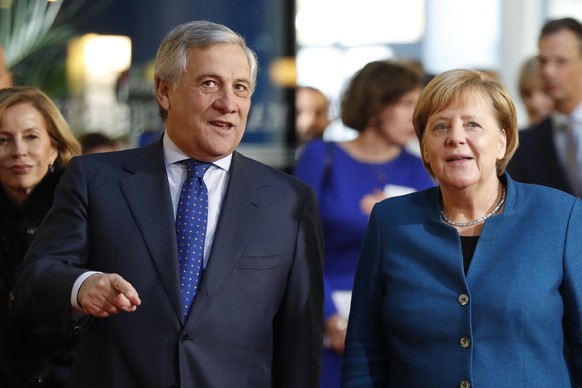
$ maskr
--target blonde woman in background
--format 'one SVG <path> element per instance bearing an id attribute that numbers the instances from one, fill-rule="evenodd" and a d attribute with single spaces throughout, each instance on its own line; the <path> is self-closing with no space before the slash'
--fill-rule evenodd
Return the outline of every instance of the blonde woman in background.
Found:
<path id="1" fill-rule="evenodd" d="M 80 154 L 81 148 L 62 115 L 48 96 L 35 87 L 11 87 L 0 90 L 0 312 L 0 386 L 5 388 L 16 387 L 65 387 L 68 367 L 73 358 L 74 341 L 44 326 L 36 325 L 13 310 L 10 305 L 10 295 L 13 273 L 20 264 L 37 230 L 53 203 L 53 194 L 65 167 L 72 157 Z"/>
<path id="2" fill-rule="evenodd" d="M 552 98 L 544 91 L 544 82 L 542 77 L 540 64 L 537 57 L 531 57 L 524 62 L 520 70 L 518 83 L 520 96 L 522 102 L 527 112 L 528 118 L 528 127 L 532 126 L 540 122 L 551 114 L 554 104 Z"/>

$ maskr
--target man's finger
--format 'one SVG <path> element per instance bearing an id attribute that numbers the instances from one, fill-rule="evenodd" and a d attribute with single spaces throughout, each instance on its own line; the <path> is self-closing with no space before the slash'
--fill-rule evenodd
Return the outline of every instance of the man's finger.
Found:
<path id="1" fill-rule="evenodd" d="M 118 299 L 119 294 L 113 299 L 116 299 L 110 302 L 126 311 L 131 311 L 135 310 L 135 306 L 139 306 L 141 303 L 137 292 L 131 284 L 124 279 L 120 275 L 114 274 L 110 280 L 110 284 L 117 292 L 124 297 Z"/>

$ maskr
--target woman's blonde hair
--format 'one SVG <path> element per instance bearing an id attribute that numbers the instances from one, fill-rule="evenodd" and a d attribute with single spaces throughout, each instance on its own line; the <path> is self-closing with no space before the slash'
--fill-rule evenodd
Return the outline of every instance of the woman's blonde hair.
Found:
<path id="1" fill-rule="evenodd" d="M 503 174 L 511 158 L 517 149 L 519 141 L 516 110 L 512 99 L 508 91 L 497 81 L 479 71 L 466 69 L 454 69 L 442 73 L 433 78 L 422 91 L 413 114 L 413 123 L 419 143 L 424 165 L 429 173 L 434 176 L 431 166 L 424 161 L 424 138 L 427 122 L 431 116 L 445 109 L 453 103 L 462 101 L 470 93 L 476 92 L 485 97 L 489 98 L 498 126 L 505 131 L 507 140 L 504 158 L 497 160 L 496 166 L 498 175 Z"/>
<path id="2" fill-rule="evenodd" d="M 31 105 L 41 113 L 45 121 L 47 131 L 53 145 L 57 148 L 58 156 L 54 163 L 57 166 L 65 167 L 73 157 L 81 154 L 81 146 L 66 121 L 57 107 L 49 97 L 38 88 L 29 86 L 16 86 L 0 90 L 0 118 L 4 114 L 5 110 L 10 107 L 22 103 Z"/>

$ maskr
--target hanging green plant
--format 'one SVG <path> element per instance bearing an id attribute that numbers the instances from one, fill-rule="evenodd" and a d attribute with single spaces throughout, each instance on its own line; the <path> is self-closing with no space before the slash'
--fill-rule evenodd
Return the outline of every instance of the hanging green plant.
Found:
<path id="1" fill-rule="evenodd" d="M 65 1 L 35 0 L 0 0 L 0 43 L 4 48 L 8 67 L 13 74 L 14 85 L 29 85 L 39 87 L 51 97 L 64 97 L 68 91 L 66 72 L 67 44 L 77 34 L 75 28 L 84 19 L 94 16 L 111 1 L 107 0 L 94 2 L 90 9 L 84 8 L 82 18 L 80 12 L 86 0 Z"/>

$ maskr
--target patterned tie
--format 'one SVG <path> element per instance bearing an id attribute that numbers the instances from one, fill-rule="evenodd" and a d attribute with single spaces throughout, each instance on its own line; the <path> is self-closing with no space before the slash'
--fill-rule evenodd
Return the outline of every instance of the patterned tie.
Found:
<path id="1" fill-rule="evenodd" d="M 204 245 L 208 212 L 208 193 L 202 177 L 212 164 L 199 162 L 192 159 L 189 159 L 181 162 L 187 166 L 187 178 L 183 184 L 178 204 L 176 218 L 176 228 L 179 262 L 181 289 L 183 313 L 185 319 L 196 295 L 203 268 Z"/>

